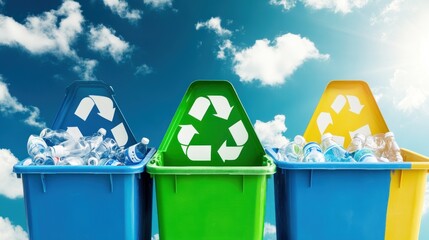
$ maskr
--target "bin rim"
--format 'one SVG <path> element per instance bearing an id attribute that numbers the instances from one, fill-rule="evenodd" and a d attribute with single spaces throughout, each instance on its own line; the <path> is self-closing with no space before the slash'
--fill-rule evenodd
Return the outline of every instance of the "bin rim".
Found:
<path id="1" fill-rule="evenodd" d="M 276 167 L 273 161 L 269 155 L 262 156 L 267 160 L 264 162 L 264 166 L 163 166 L 156 160 L 156 156 L 161 153 L 157 151 L 157 154 L 153 156 L 149 163 L 147 165 L 147 172 L 152 175 L 272 175 L 276 172 Z"/>
<path id="2" fill-rule="evenodd" d="M 413 162 L 402 162 L 380 163 L 366 163 L 334 162 L 311 163 L 303 162 L 291 162 L 281 161 L 277 159 L 276 154 L 273 149 L 274 148 L 266 147 L 265 148 L 266 153 L 273 159 L 276 166 L 281 169 L 294 169 L 311 170 L 313 169 L 318 170 L 322 169 L 327 170 L 390 170 L 401 169 L 403 170 L 412 169 Z"/>
<path id="3" fill-rule="evenodd" d="M 46 166 L 48 165 L 32 166 L 23 166 L 21 161 L 14 165 L 13 172 L 17 174 L 133 174 L 140 173 L 144 172 L 147 164 L 151 158 L 156 152 L 156 148 L 150 148 L 146 155 L 144 159 L 139 163 L 135 165 L 115 166 L 86 166 L 88 165 L 80 166 L 62 166 L 54 165 Z"/>

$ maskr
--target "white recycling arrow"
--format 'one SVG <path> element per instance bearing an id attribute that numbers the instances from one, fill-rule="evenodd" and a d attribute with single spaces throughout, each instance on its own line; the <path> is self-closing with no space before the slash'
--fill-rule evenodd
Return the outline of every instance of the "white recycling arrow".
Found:
<path id="1" fill-rule="evenodd" d="M 233 108 L 233 106 L 230 106 L 228 101 L 224 96 L 216 95 L 214 96 L 208 96 L 215 109 L 216 113 L 214 116 L 227 120 Z"/>
<path id="2" fill-rule="evenodd" d="M 191 141 L 195 134 L 198 134 L 198 131 L 192 126 L 194 125 L 179 125 L 181 128 L 178 134 L 178 142 L 184 145 L 189 145 Z"/>
<path id="3" fill-rule="evenodd" d="M 98 115 L 99 115 L 107 120 L 112 121 L 115 113 L 115 110 L 112 99 L 108 97 L 95 95 L 89 95 L 89 96 L 82 99 L 77 108 L 74 114 L 79 117 L 85 122 L 87 118 L 95 105 L 96 105 L 99 111 Z"/>
<path id="4" fill-rule="evenodd" d="M 99 111 L 98 115 L 99 115 L 107 120 L 112 121 L 115 113 L 115 110 L 112 99 L 108 97 L 104 96 L 92 95 L 88 96 L 91 97 L 94 101 Z"/>
<path id="5" fill-rule="evenodd" d="M 349 111 L 354 112 L 352 113 L 360 114 L 361 111 L 364 106 L 364 105 L 361 104 L 359 98 L 355 96 L 351 95 L 347 95 L 346 97 L 347 97 L 350 107 Z"/>
<path id="6" fill-rule="evenodd" d="M 211 104 L 213 105 L 215 112 L 214 116 L 225 120 L 229 119 L 232 110 L 234 106 L 230 106 L 227 98 L 220 95 L 212 95 L 205 97 L 198 97 L 194 102 L 190 109 L 188 114 L 201 122 Z M 211 152 L 212 148 L 211 145 L 189 145 L 196 133 L 199 134 L 193 125 L 179 125 L 180 129 L 177 137 L 182 149 L 191 161 L 210 161 L 212 153 Z M 226 140 L 218 150 L 218 153 L 223 161 L 230 160 L 236 160 L 239 156 L 242 150 L 243 146 L 247 141 L 249 136 L 243 122 L 240 120 L 228 128 L 237 146 L 226 146 Z"/>
<path id="7" fill-rule="evenodd" d="M 229 130 L 233 138 L 237 145 L 243 145 L 247 142 L 248 138 L 248 134 L 244 125 L 242 121 L 240 119 L 239 121 L 230 127 L 229 126 Z"/>
<path id="8" fill-rule="evenodd" d="M 84 121 L 86 121 L 86 120 L 95 104 L 93 100 L 89 97 L 84 97 L 80 102 L 74 114 L 79 117 Z"/>
<path id="9" fill-rule="evenodd" d="M 125 127 L 123 123 L 118 124 L 118 125 L 111 129 L 112 134 L 117 143 L 120 147 L 125 145 L 128 141 L 128 135 Z"/>
<path id="10" fill-rule="evenodd" d="M 73 138 L 73 139 L 77 140 L 81 138 L 82 136 L 83 138 L 83 135 L 78 127 L 67 127 L 67 130 L 66 130 Z"/>
<path id="11" fill-rule="evenodd" d="M 369 124 L 367 124 L 359 128 L 354 131 L 349 131 L 350 137 L 351 138 L 353 138 L 357 133 L 364 134 L 362 135 L 367 136 L 372 135 L 371 130 L 369 126 Z"/>
<path id="12" fill-rule="evenodd" d="M 227 160 L 236 160 L 239 156 L 243 147 L 244 146 L 228 146 L 226 145 L 226 141 L 224 141 L 220 148 L 219 147 L 218 153 L 223 161 L 224 162 Z"/>
<path id="13" fill-rule="evenodd" d="M 331 106 L 331 107 L 337 114 L 342 110 L 346 103 L 346 97 L 343 95 L 338 95 L 335 99 Z"/>
<path id="14" fill-rule="evenodd" d="M 210 105 L 210 101 L 207 98 L 203 97 L 198 97 L 193 104 L 189 112 L 189 114 L 200 121 L 202 120 L 208 109 Z"/>
<path id="15" fill-rule="evenodd" d="M 330 114 L 330 113 L 325 112 L 321 112 L 318 117 L 317 120 L 318 129 L 319 129 L 321 135 L 325 132 L 326 128 L 331 124 L 333 124 L 332 118 Z"/>
<path id="16" fill-rule="evenodd" d="M 188 146 L 187 151 L 187 153 L 186 153 L 189 159 L 195 161 L 210 161 L 211 159 L 211 146 L 209 145 L 190 145 L 192 146 Z"/>

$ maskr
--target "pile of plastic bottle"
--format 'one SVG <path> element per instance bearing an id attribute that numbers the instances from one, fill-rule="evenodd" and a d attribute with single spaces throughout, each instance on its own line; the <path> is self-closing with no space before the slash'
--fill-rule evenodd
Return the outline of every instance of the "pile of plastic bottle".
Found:
<path id="1" fill-rule="evenodd" d="M 325 133 L 322 137 L 320 145 L 315 142 L 306 143 L 306 140 L 300 135 L 295 136 L 294 140 L 285 146 L 279 149 L 277 158 L 282 161 L 299 162 L 383 162 L 401 162 L 403 161 L 398 144 L 397 143 L 392 132 L 386 132 L 388 133 L 366 136 L 357 132 L 347 149 L 344 148 L 334 141 L 333 135 L 329 133 Z"/>
<path id="2" fill-rule="evenodd" d="M 22 165 L 109 165 L 114 166 L 133 165 L 142 161 L 147 153 L 149 139 L 144 138 L 138 143 L 126 149 L 119 147 L 114 139 L 105 137 L 107 131 L 101 127 L 97 132 L 91 136 L 86 136 L 75 139 L 66 130 L 53 130 L 45 127 L 40 133 L 40 135 L 30 135 L 27 144 L 27 150 L 30 158 L 24 159 Z"/>

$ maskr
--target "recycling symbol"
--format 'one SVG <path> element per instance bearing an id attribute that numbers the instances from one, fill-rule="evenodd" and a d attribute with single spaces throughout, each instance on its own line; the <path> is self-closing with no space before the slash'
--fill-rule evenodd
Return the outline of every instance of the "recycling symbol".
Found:
<path id="1" fill-rule="evenodd" d="M 84 121 L 86 121 L 90 113 L 94 107 L 97 107 L 99 116 L 108 121 L 112 122 L 114 118 L 116 107 L 115 109 L 114 104 L 111 98 L 105 96 L 93 95 L 89 95 L 81 100 L 77 108 L 74 113 L 78 117 Z M 124 146 L 128 141 L 128 135 L 125 127 L 122 122 L 117 125 L 111 129 L 112 134 L 115 140 L 119 146 Z M 75 126 L 67 127 L 67 131 L 75 138 L 79 138 L 83 136 L 79 128 Z"/>
<path id="2" fill-rule="evenodd" d="M 203 121 L 207 111 L 211 105 L 212 105 L 216 113 L 212 116 L 228 121 L 231 112 L 234 108 L 234 106 L 230 106 L 229 102 L 224 96 L 218 95 L 210 95 L 206 97 L 198 97 L 194 102 L 188 113 L 191 116 L 199 121 Z M 213 150 L 211 145 L 191 145 L 191 142 L 194 136 L 199 133 L 191 123 L 186 125 L 179 125 L 180 129 L 177 137 L 184 153 L 191 161 L 211 161 L 212 151 Z M 248 133 L 241 119 L 231 125 L 228 129 L 237 146 L 227 146 L 227 140 L 224 141 L 219 149 L 215 149 L 219 155 L 223 162 L 231 160 L 236 160 L 240 155 L 244 146 L 248 139 Z"/>
<path id="3" fill-rule="evenodd" d="M 359 115 L 364 107 L 361 103 L 359 97 L 352 95 L 343 95 L 339 94 L 341 95 L 337 95 L 330 107 L 338 116 L 343 109 L 348 101 L 349 107 L 349 112 Z M 317 118 L 317 125 L 320 133 L 322 136 L 329 125 L 333 125 L 333 121 L 332 118 L 331 113 L 327 112 L 320 112 Z M 360 133 L 366 136 L 371 135 L 371 131 L 369 125 L 370 124 L 366 124 L 353 131 L 349 131 L 350 138 L 353 138 L 356 133 Z M 340 145 L 344 145 L 345 138 L 342 136 L 334 136 L 334 140 Z"/>

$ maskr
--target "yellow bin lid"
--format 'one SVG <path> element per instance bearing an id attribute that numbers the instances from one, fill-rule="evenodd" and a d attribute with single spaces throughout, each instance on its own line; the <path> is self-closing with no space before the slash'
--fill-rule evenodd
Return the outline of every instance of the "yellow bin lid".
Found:
<path id="1" fill-rule="evenodd" d="M 385 133 L 389 131 L 384 119 L 380 111 L 373 95 L 368 85 L 365 81 L 340 81 L 336 80 L 329 83 L 326 88 L 316 108 L 304 134 L 305 139 L 309 142 L 311 141 L 320 142 L 323 134 L 328 132 L 332 134 L 337 143 L 347 147 L 355 133 L 361 133 L 366 136 L 381 133 Z"/>

